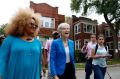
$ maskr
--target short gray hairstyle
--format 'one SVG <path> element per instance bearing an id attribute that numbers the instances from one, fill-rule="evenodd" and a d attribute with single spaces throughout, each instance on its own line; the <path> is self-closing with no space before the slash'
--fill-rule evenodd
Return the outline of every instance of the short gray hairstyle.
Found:
<path id="1" fill-rule="evenodd" d="M 57 30 L 59 31 L 57 32 L 61 32 L 63 28 L 67 26 L 69 27 L 71 26 L 67 23 L 60 23 L 58 26 Z"/>

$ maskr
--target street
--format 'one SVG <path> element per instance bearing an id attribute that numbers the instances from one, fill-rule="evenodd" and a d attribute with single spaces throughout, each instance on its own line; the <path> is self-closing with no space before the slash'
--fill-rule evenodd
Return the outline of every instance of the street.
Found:
<path id="1" fill-rule="evenodd" d="M 120 79 L 120 67 L 109 67 L 107 70 L 107 71 L 112 78 L 113 79 Z M 84 70 L 81 70 L 77 71 L 76 75 L 77 77 L 77 79 L 85 79 L 85 74 Z M 110 79 L 107 73 L 106 74 L 105 79 Z M 93 77 L 93 73 L 92 72 L 91 79 L 95 79 Z"/>
<path id="2" fill-rule="evenodd" d="M 113 79 L 120 79 L 120 66 L 116 66 L 118 67 L 108 67 L 107 71 L 112 78 Z M 78 79 L 85 79 L 85 74 L 84 70 L 77 70 L 76 74 L 77 78 Z M 105 79 L 110 79 L 107 73 L 106 74 Z M 95 79 L 93 77 L 93 73 L 91 76 L 91 79 Z M 42 77 L 42 79 L 48 79 L 46 77 Z"/>

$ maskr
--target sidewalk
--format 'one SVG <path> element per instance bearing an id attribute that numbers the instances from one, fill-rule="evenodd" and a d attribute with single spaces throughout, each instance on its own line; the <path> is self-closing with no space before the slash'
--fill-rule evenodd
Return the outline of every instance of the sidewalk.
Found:
<path id="1" fill-rule="evenodd" d="M 107 72 L 110 74 L 108 75 L 106 72 L 105 79 L 110 79 L 109 76 L 109 75 L 113 78 L 111 79 L 120 79 L 119 75 L 120 77 L 120 64 L 115 64 L 117 65 L 112 65 L 108 66 Z M 76 71 L 76 75 L 77 79 L 85 79 L 85 71 L 83 69 L 85 68 L 78 70 Z M 42 77 L 42 79 L 47 79 L 47 72 L 45 77 Z M 94 73 L 92 73 L 91 78 L 91 79 L 95 79 L 92 77 L 94 77 Z"/>

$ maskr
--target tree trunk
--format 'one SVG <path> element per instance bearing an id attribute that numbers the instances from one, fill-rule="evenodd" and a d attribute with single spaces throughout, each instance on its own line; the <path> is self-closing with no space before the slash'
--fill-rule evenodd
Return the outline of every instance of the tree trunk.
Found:
<path id="1" fill-rule="evenodd" d="M 113 36 L 113 40 L 114 50 L 114 55 L 115 59 L 118 59 L 118 51 L 115 50 L 118 50 L 118 39 L 116 31 L 114 29 L 114 32 L 112 32 Z"/>
<path id="2" fill-rule="evenodd" d="M 118 51 L 118 38 L 116 28 L 114 28 L 114 27 L 110 20 L 108 19 L 107 14 L 104 14 L 105 21 L 106 21 L 110 28 L 112 32 L 113 36 L 113 43 L 114 47 L 113 45 L 114 49 L 113 47 L 114 51 L 113 49 L 114 57 L 116 60 L 118 57 L 118 52 L 115 52 L 116 48 Z"/>

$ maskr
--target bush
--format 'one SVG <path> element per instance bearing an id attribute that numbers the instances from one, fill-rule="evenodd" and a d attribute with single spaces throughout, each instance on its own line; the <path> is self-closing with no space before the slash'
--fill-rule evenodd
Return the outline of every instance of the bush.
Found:
<path id="1" fill-rule="evenodd" d="M 85 62 L 85 54 L 84 54 L 79 50 L 75 50 L 75 63 Z"/>

